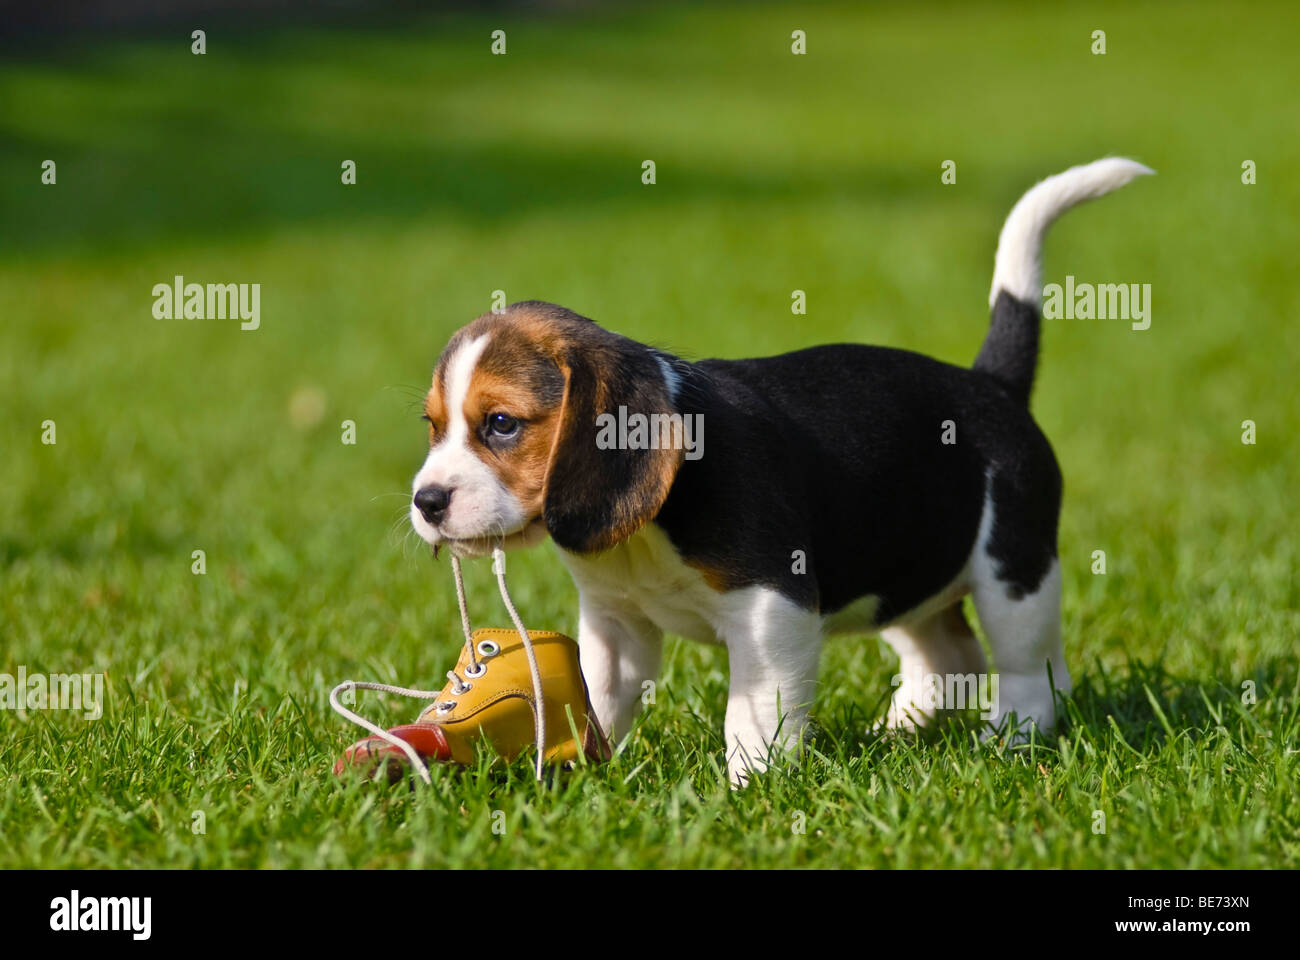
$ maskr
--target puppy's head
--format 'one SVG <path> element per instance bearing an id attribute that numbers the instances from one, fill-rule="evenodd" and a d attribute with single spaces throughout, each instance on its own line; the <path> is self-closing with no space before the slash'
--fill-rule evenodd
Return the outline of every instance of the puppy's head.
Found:
<path id="1" fill-rule="evenodd" d="M 666 368 L 650 348 L 610 332 L 564 308 L 538 301 L 513 304 L 502 314 L 484 314 L 452 336 L 438 363 L 424 407 L 429 426 L 430 451 L 413 484 L 411 522 L 423 540 L 468 555 L 487 553 L 496 542 L 508 547 L 536 543 L 548 533 L 564 549 L 585 553 L 606 549 L 631 535 L 657 513 L 666 498 L 682 458 L 681 449 L 600 449 L 597 418 L 625 406 L 628 413 L 669 414 L 675 411 Z"/>

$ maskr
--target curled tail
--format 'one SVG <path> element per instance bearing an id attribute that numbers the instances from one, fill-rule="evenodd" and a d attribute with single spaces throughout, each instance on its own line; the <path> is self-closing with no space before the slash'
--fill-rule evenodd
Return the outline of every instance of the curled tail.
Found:
<path id="1" fill-rule="evenodd" d="M 1050 224 L 1065 211 L 1082 202 L 1108 194 L 1141 175 L 1155 173 L 1142 164 L 1123 158 L 1108 158 L 1072 168 L 1041 181 L 1022 196 L 1009 215 L 1000 234 L 990 295 L 991 326 L 973 367 L 998 379 L 1015 396 L 1027 404 L 1032 386 L 1039 348 L 1040 304 L 1042 291 L 1040 258 L 1043 237 Z"/>

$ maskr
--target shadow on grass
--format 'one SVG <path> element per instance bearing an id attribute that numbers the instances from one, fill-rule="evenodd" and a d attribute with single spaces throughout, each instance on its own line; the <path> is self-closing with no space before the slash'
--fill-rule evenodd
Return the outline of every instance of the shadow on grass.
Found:
<path id="1" fill-rule="evenodd" d="M 1274 657 L 1257 664 L 1250 676 L 1229 677 L 1226 672 L 1195 678 L 1176 675 L 1159 663 L 1132 662 L 1118 673 L 1097 662 L 1076 678 L 1071 696 L 1058 702 L 1059 730 L 1048 739 L 1038 738 L 1038 744 L 1052 750 L 1059 735 L 1067 737 L 1081 728 L 1094 743 L 1118 737 L 1132 752 L 1143 755 L 1156 753 L 1171 738 L 1186 734 L 1194 740 L 1223 726 L 1228 729 L 1258 726 L 1252 709 L 1274 698 L 1285 698 L 1297 682 L 1295 662 Z M 851 704 L 816 724 L 809 745 L 827 755 L 853 756 L 868 752 L 894 735 L 872 731 L 872 724 L 886 713 L 889 691 L 872 707 Z M 961 717 L 917 733 L 918 742 L 937 745 L 961 741 L 967 744 L 985 728 L 977 717 Z"/>

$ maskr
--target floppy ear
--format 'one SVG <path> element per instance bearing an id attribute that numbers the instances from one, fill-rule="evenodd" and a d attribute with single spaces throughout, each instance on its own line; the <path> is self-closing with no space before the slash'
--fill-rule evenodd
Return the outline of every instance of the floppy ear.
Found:
<path id="1" fill-rule="evenodd" d="M 674 408 L 660 365 L 652 353 L 642 345 L 591 325 L 591 341 L 568 344 L 557 360 L 565 379 L 564 396 L 545 491 L 544 520 L 553 540 L 561 547 L 579 554 L 605 550 L 630 536 L 656 515 L 667 497 L 684 453 L 681 448 L 649 449 L 602 449 L 596 444 L 600 428 L 596 419 L 604 413 L 618 418 L 620 405 L 629 415 L 673 414 Z"/>

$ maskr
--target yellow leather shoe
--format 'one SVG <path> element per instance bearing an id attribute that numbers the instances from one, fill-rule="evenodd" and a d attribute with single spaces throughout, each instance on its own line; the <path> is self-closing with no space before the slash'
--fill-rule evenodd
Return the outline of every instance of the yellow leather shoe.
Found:
<path id="1" fill-rule="evenodd" d="M 485 740 L 506 759 L 513 759 L 536 741 L 537 702 L 526 649 L 517 630 L 486 627 L 472 631 L 473 650 L 463 645 L 455 670 L 448 672 L 449 681 L 414 723 L 393 728 L 387 733 L 408 743 L 421 760 L 469 764 L 474 760 L 477 743 Z M 555 631 L 529 631 L 541 683 L 545 762 L 555 764 L 575 761 L 580 753 L 593 762 L 610 758 L 610 747 L 593 712 L 579 664 L 577 642 Z M 410 756 L 404 748 L 379 736 L 370 736 L 350 746 L 333 768 L 340 776 L 351 770 L 394 783 L 409 774 Z"/>

